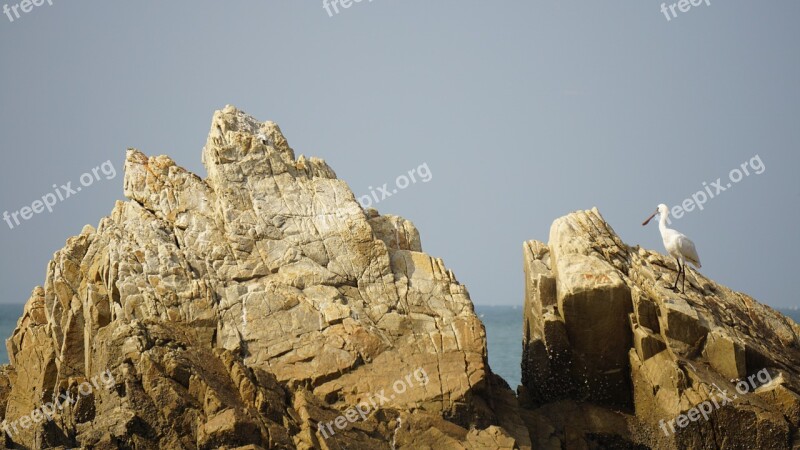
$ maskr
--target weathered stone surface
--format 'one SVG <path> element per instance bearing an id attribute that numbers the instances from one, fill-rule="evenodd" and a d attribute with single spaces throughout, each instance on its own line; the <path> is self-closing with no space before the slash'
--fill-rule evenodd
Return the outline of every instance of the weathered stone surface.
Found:
<path id="1" fill-rule="evenodd" d="M 633 441 L 634 431 L 632 424 L 635 420 L 631 416 L 587 403 L 581 403 L 568 400 L 560 400 L 540 407 L 533 411 L 523 411 L 523 417 L 529 425 L 534 449 L 611 449 L 616 448 L 639 449 Z"/>
<path id="2" fill-rule="evenodd" d="M 784 449 L 800 447 L 800 380 L 800 328 L 793 322 L 745 295 L 731 291 L 693 271 L 688 272 L 686 294 L 676 294 L 668 288 L 677 268 L 669 259 L 657 253 L 624 245 L 595 209 L 571 214 L 554 222 L 549 244 L 533 242 L 524 244 L 526 293 L 523 374 L 520 403 L 535 414 L 522 414 L 531 431 L 531 442 L 544 448 L 592 448 L 592 437 L 601 436 L 608 448 L 707 449 Z M 602 431 L 588 427 L 570 431 L 569 421 L 557 419 L 575 406 L 555 400 L 611 405 L 613 398 L 625 400 L 619 419 L 601 419 L 598 424 L 607 426 L 620 419 L 628 425 Z M 568 337 L 544 331 L 554 312 L 542 299 L 554 297 L 549 286 L 535 282 L 547 276 L 551 267 L 556 286 L 557 308 Z M 567 359 L 556 365 L 547 348 L 557 347 Z M 708 420 L 692 411 L 704 403 L 709 406 Z M 613 369 L 621 369 L 616 380 L 596 376 Z M 558 379 L 569 379 L 568 386 L 558 385 Z M 719 398 L 726 391 L 729 402 Z M 625 355 L 626 364 L 620 362 L 620 353 Z"/>
<path id="3" fill-rule="evenodd" d="M 202 156 L 209 176 L 205 180 L 179 167 L 167 156 L 150 157 L 129 149 L 125 164 L 124 192 L 129 201 L 119 202 L 96 229 L 88 226 L 52 258 L 43 287 L 36 287 L 14 334 L 7 343 L 12 364 L 0 376 L 0 390 L 6 423 L 14 424 L 41 405 L 69 392 L 75 394 L 83 382 L 110 370 L 114 386 L 95 389 L 92 395 L 56 412 L 53 419 L 7 434 L 7 444 L 35 448 L 77 445 L 96 448 L 318 448 L 389 448 L 397 435 L 411 443 L 439 436 L 455 448 L 477 448 L 491 444 L 512 449 L 515 442 L 529 442 L 527 428 L 519 417 L 512 394 L 508 410 L 498 417 L 487 400 L 496 389 L 511 394 L 506 385 L 493 383 L 486 361 L 486 335 L 465 289 L 441 260 L 423 253 L 418 230 L 406 219 L 362 210 L 344 181 L 321 159 L 296 156 L 276 124 L 260 122 L 230 106 L 215 114 Z M 326 440 L 319 428 L 365 401 L 374 400 L 379 392 L 389 398 Z M 430 427 L 399 428 L 412 417 L 428 417 Z M 494 425 L 512 423 L 516 437 Z"/>
<path id="4" fill-rule="evenodd" d="M 415 226 L 409 221 L 400 217 L 392 215 L 381 215 L 369 218 L 369 223 L 376 237 L 384 242 L 388 248 L 395 250 L 408 250 L 416 252 L 422 252 L 422 248 L 419 233 Z"/>
<path id="5" fill-rule="evenodd" d="M 800 395 L 790 390 L 778 381 L 770 385 L 756 390 L 754 395 L 760 398 L 766 403 L 775 406 L 784 416 L 789 424 L 795 424 L 800 423 Z"/>
<path id="6" fill-rule="evenodd" d="M 542 340 L 548 350 L 548 361 L 543 361 L 539 344 L 532 347 L 532 356 L 543 363 L 524 369 L 524 373 L 551 372 L 550 380 L 556 384 L 556 389 L 542 389 L 542 380 L 527 385 L 531 392 L 539 392 L 542 399 L 578 398 L 618 407 L 631 407 L 627 352 L 632 342 L 628 316 L 632 311 L 631 290 L 617 269 L 586 240 L 588 226 L 608 227 L 599 219 L 587 224 L 572 220 L 568 217 L 555 221 L 551 229 L 550 245 L 533 242 L 524 245 L 526 275 L 526 329 L 531 328 L 526 340 Z M 550 340 L 544 332 L 545 322 L 554 325 Z M 552 311 L 560 320 L 549 319 L 554 297 L 556 301 Z M 567 336 L 561 336 L 560 329 L 565 330 Z M 626 255 L 621 247 L 617 246 L 621 254 Z M 552 391 L 552 396 L 541 391 Z"/>
<path id="7" fill-rule="evenodd" d="M 646 328 L 635 324 L 633 327 L 633 333 L 634 347 L 638 356 L 641 361 L 644 361 L 657 354 L 665 350 L 666 346 L 660 336 L 655 335 L 647 330 Z"/>
<path id="8" fill-rule="evenodd" d="M 735 341 L 725 332 L 721 329 L 716 329 L 707 334 L 706 340 L 703 352 L 703 356 L 716 371 L 726 377 L 739 379 L 747 375 L 746 367 L 745 352 L 741 344 Z"/>

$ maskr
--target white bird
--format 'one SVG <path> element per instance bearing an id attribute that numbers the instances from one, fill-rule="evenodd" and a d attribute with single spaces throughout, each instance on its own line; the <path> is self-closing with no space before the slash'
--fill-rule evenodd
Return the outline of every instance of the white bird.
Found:
<path id="1" fill-rule="evenodd" d="M 669 210 L 665 204 L 659 204 L 655 213 L 654 213 L 641 225 L 646 226 L 655 216 L 660 214 L 659 227 L 664 246 L 669 254 L 677 259 L 679 271 L 672 290 L 677 292 L 677 285 L 681 274 L 683 274 L 683 280 L 682 289 L 685 294 L 685 282 L 686 276 L 685 267 L 687 261 L 698 269 L 702 267 L 693 241 L 683 234 L 666 226 Z"/>

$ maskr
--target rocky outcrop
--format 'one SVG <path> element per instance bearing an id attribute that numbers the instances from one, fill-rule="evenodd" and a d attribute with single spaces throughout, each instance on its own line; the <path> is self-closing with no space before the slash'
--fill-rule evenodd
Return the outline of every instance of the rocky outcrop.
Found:
<path id="1" fill-rule="evenodd" d="M 597 210 L 569 214 L 552 224 L 549 244 L 533 241 L 524 244 L 525 281 L 526 285 L 522 401 L 533 411 L 563 410 L 587 403 L 616 411 L 616 419 L 608 418 L 578 427 L 579 439 L 575 439 L 575 426 L 564 421 L 547 435 L 541 427 L 530 427 L 534 442 L 543 434 L 554 441 L 553 449 L 573 440 L 580 443 L 576 448 L 586 448 L 593 436 L 610 433 L 602 428 L 618 421 L 614 434 L 629 446 L 642 445 L 651 448 L 678 449 L 787 449 L 799 445 L 800 378 L 800 329 L 792 321 L 743 294 L 729 290 L 693 271 L 688 274 L 686 294 L 677 294 L 670 289 L 678 268 L 672 260 L 655 252 L 623 244 Z"/>
<path id="2" fill-rule="evenodd" d="M 202 157 L 209 176 L 205 180 L 181 168 L 166 156 L 149 157 L 136 150 L 127 151 L 124 191 L 129 201 L 117 203 L 110 216 L 68 241 L 50 262 L 44 286 L 35 289 L 7 346 L 12 364 L 0 378 L 0 394 L 5 393 L 6 445 L 36 448 L 80 446 L 94 448 L 230 448 L 249 445 L 271 448 L 438 448 L 512 447 L 514 442 L 528 442 L 527 431 L 518 415 L 497 415 L 491 405 L 493 389 L 511 393 L 488 369 L 484 328 L 474 313 L 467 291 L 441 261 L 422 252 L 418 230 L 406 219 L 362 210 L 348 187 L 323 160 L 295 155 L 276 124 L 261 123 L 232 107 L 216 112 Z M 52 420 L 29 420 L 32 412 L 52 402 Z M 107 387 L 96 383 L 102 373 L 112 380 Z"/>
<path id="3" fill-rule="evenodd" d="M 7 347 L 11 364 L 0 369 L 0 410 L 5 448 L 180 449 L 565 449 L 792 448 L 800 422 L 798 327 L 772 310 L 694 273 L 688 275 L 686 296 L 667 290 L 676 268 L 660 254 L 626 246 L 596 211 L 577 212 L 554 222 L 548 244 L 532 241 L 524 245 L 525 294 L 523 380 L 517 395 L 487 366 L 486 335 L 466 290 L 442 261 L 423 252 L 419 231 L 407 219 L 362 209 L 348 187 L 323 160 L 296 155 L 275 123 L 260 122 L 231 106 L 215 114 L 202 157 L 209 176 L 205 180 L 179 167 L 166 156 L 149 157 L 134 149 L 126 154 L 124 189 L 127 201 L 118 203 L 96 228 L 87 226 L 52 257 L 42 287 L 35 287 Z M 720 391 L 735 396 L 744 379 L 749 391 L 721 406 Z M 698 405 L 715 404 L 698 420 Z"/>

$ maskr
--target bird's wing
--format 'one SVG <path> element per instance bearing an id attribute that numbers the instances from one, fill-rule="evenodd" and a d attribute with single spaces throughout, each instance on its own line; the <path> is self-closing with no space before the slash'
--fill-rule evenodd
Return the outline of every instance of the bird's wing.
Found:
<path id="1" fill-rule="evenodd" d="M 685 258 L 688 261 L 694 265 L 698 268 L 701 268 L 701 264 L 695 245 L 689 238 L 684 235 L 680 234 L 676 239 L 679 251 Z"/>

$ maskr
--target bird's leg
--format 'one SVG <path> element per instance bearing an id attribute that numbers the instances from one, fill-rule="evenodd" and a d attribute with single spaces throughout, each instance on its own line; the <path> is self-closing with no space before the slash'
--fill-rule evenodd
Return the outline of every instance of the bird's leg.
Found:
<path id="1" fill-rule="evenodd" d="M 678 271 L 675 282 L 674 287 L 673 285 L 672 290 L 677 292 L 677 285 L 680 278 L 680 275 L 682 271 L 682 267 L 681 266 L 680 261 L 677 257 L 676 260 L 678 267 Z"/>
<path id="2" fill-rule="evenodd" d="M 686 263 L 684 263 L 683 268 L 683 276 L 682 291 L 685 295 L 685 287 L 686 277 L 686 273 L 685 266 L 686 268 Z"/>

